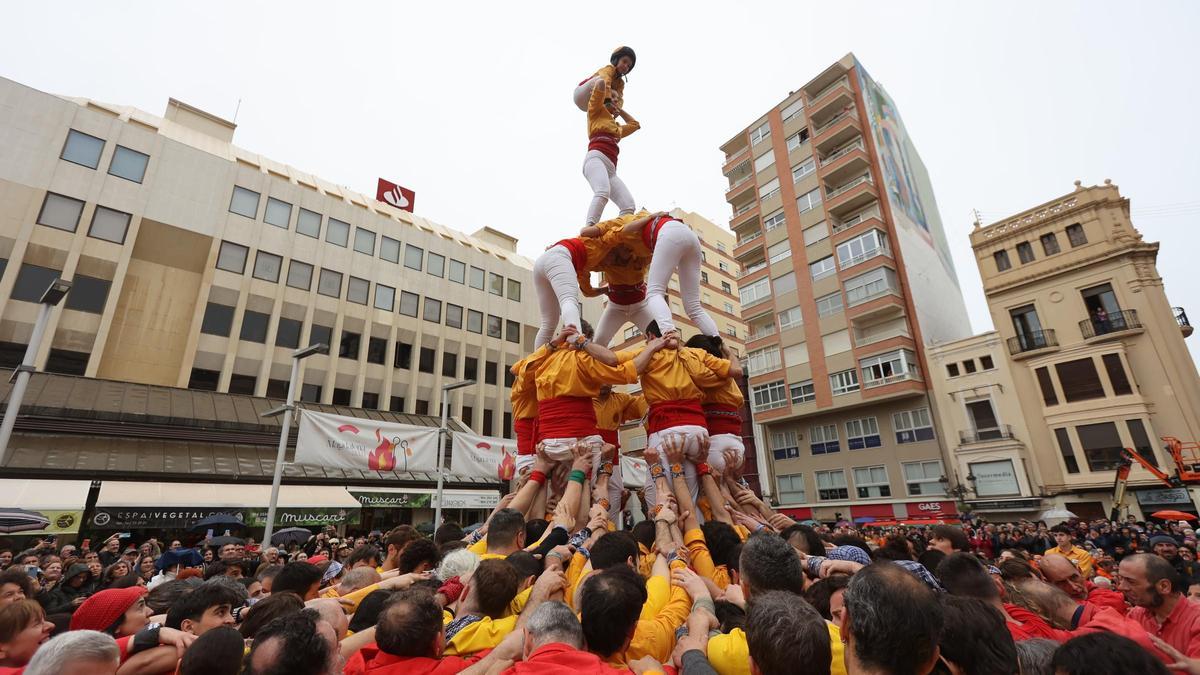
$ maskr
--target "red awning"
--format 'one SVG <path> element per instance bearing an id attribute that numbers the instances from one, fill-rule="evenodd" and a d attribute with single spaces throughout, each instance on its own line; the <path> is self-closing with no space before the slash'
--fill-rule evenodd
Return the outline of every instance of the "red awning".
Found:
<path id="1" fill-rule="evenodd" d="M 931 502 L 910 503 L 906 504 L 907 513 L 909 518 L 916 519 L 958 518 L 958 514 L 955 502 L 951 501 L 929 501 Z"/>
<path id="2" fill-rule="evenodd" d="M 778 512 L 786 515 L 794 520 L 799 521 L 812 519 L 812 509 L 809 507 L 805 507 L 801 508 L 793 508 L 779 509 Z"/>
<path id="3" fill-rule="evenodd" d="M 857 518 L 872 517 L 878 519 L 894 519 L 896 515 L 892 504 L 887 503 L 881 504 L 872 504 L 852 505 L 850 508 L 850 515 L 852 520 Z"/>

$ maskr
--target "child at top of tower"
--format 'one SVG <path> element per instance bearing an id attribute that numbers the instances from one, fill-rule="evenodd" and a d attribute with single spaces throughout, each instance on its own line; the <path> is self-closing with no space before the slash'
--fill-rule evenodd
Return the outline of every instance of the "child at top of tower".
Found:
<path id="1" fill-rule="evenodd" d="M 588 99 L 594 87 L 601 81 L 606 82 L 612 93 L 614 102 L 619 108 L 623 103 L 624 77 L 631 71 L 636 63 L 636 55 L 633 49 L 627 46 L 620 46 L 611 53 L 609 65 L 600 68 L 592 75 L 580 82 L 575 89 L 573 99 L 577 107 L 582 111 L 586 111 L 588 107 Z"/>

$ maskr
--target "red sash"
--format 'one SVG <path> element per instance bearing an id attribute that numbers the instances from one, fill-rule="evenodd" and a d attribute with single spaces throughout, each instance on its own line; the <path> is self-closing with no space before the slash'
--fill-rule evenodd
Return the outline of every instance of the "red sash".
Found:
<path id="1" fill-rule="evenodd" d="M 568 250 L 571 256 L 573 266 L 578 274 L 584 273 L 586 269 L 587 255 L 585 244 L 578 238 L 562 239 L 550 247 L 557 246 L 561 246 Z"/>
<path id="2" fill-rule="evenodd" d="M 619 153 L 618 138 L 607 134 L 595 134 L 589 138 L 588 150 L 596 150 L 600 152 L 616 166 Z"/>
<path id="3" fill-rule="evenodd" d="M 551 438 L 581 438 L 597 434 L 593 400 L 588 397 L 556 397 L 539 402 L 539 413 L 536 438 L 538 442 Z"/>
<path id="4" fill-rule="evenodd" d="M 536 445 L 535 441 L 536 427 L 535 422 L 537 418 L 522 418 L 514 420 L 514 428 L 517 438 L 518 455 L 523 456 L 534 455 Z"/>
<path id="5" fill-rule="evenodd" d="M 619 435 L 619 430 L 597 429 L 598 432 L 605 442 L 620 448 Z"/>
<path id="6" fill-rule="evenodd" d="M 647 249 L 653 251 L 655 247 L 659 231 L 666 223 L 674 221 L 677 222 L 683 222 L 678 219 L 667 216 L 662 216 L 643 227 L 642 234 L 643 241 Z"/>
<path id="7" fill-rule="evenodd" d="M 706 424 L 710 435 L 725 434 L 741 436 L 742 422 L 738 408 L 730 404 L 705 404 L 703 407 L 706 419 Z"/>
<path id="8" fill-rule="evenodd" d="M 706 419 L 700 402 L 696 400 L 672 400 L 649 405 L 647 423 L 647 429 L 649 433 L 655 433 L 671 427 L 689 425 L 706 427 Z"/>
<path id="9" fill-rule="evenodd" d="M 607 293 L 608 297 L 614 304 L 623 305 L 630 305 L 638 303 L 645 299 L 647 286 L 644 282 L 636 285 L 619 285 L 609 284 Z"/>

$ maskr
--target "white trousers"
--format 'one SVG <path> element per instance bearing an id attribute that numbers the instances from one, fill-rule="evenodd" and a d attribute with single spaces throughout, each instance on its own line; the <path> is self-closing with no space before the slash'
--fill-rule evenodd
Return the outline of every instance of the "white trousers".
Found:
<path id="1" fill-rule="evenodd" d="M 587 211 L 586 224 L 593 225 L 599 221 L 603 211 L 610 198 L 618 206 L 620 215 L 633 214 L 635 207 L 634 198 L 621 179 L 617 176 L 615 164 L 599 150 L 588 150 L 583 165 L 583 173 L 594 194 Z"/>
<path id="2" fill-rule="evenodd" d="M 680 425 L 649 434 L 647 439 L 648 447 L 656 447 L 659 451 L 661 463 L 669 476 L 670 464 L 665 454 L 664 442 L 671 435 L 683 436 L 684 458 L 682 463 L 685 479 L 694 504 L 699 496 L 699 486 L 695 463 L 708 459 L 704 452 L 704 441 L 709 438 L 707 429 L 697 425 Z M 648 501 L 652 505 L 656 503 L 657 495 L 652 474 L 648 470 L 645 488 Z M 697 511 L 698 520 L 703 521 L 701 514 Z"/>
<path id="3" fill-rule="evenodd" d="M 582 329 L 580 307 L 580 289 L 570 252 L 565 246 L 555 245 L 540 255 L 534 263 L 534 286 L 540 310 L 540 324 L 534 345 L 535 349 L 550 342 L 561 318 L 564 325 L 572 325 Z"/>
<path id="4" fill-rule="evenodd" d="M 604 441 L 599 435 L 590 435 L 582 438 L 549 438 L 542 441 L 543 450 L 548 459 L 555 461 L 568 461 L 574 458 L 573 451 L 574 446 L 580 443 L 588 445 L 593 454 L 594 464 L 596 463 L 595 459 L 599 457 Z"/>
<path id="5" fill-rule="evenodd" d="M 636 303 L 628 305 L 622 305 L 609 301 L 602 314 L 596 326 L 594 339 L 597 344 L 607 347 L 615 333 L 627 322 L 633 323 L 640 331 L 644 331 L 646 327 L 654 318 L 649 309 L 648 298 L 644 299 Z"/>
<path id="6" fill-rule="evenodd" d="M 670 221 L 659 230 L 647 276 L 647 298 L 650 312 L 663 334 L 675 328 L 666 295 L 672 273 L 678 272 L 680 293 L 685 313 L 704 335 L 719 336 L 719 328 L 702 306 L 700 297 L 701 249 L 699 240 L 695 233 L 682 222 Z"/>
<path id="7" fill-rule="evenodd" d="M 594 75 L 575 88 L 573 98 L 575 105 L 582 111 L 587 111 L 590 97 L 594 89 L 600 82 L 600 77 Z"/>
<path id="8" fill-rule="evenodd" d="M 723 473 L 726 467 L 723 453 L 727 450 L 732 450 L 736 453 L 740 463 L 744 463 L 745 449 L 744 442 L 738 434 L 726 434 L 709 435 L 709 449 L 707 463 L 713 468 Z"/>

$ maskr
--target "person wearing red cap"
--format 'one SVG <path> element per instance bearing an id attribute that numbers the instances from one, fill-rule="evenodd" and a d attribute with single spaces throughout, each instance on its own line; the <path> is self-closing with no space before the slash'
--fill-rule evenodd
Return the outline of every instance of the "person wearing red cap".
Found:
<path id="1" fill-rule="evenodd" d="M 148 624 L 151 611 L 146 606 L 144 597 L 147 591 L 143 586 L 134 586 L 126 588 L 103 590 L 87 598 L 73 614 L 70 623 L 70 630 L 94 630 L 106 633 L 117 638 L 134 635 Z"/>

